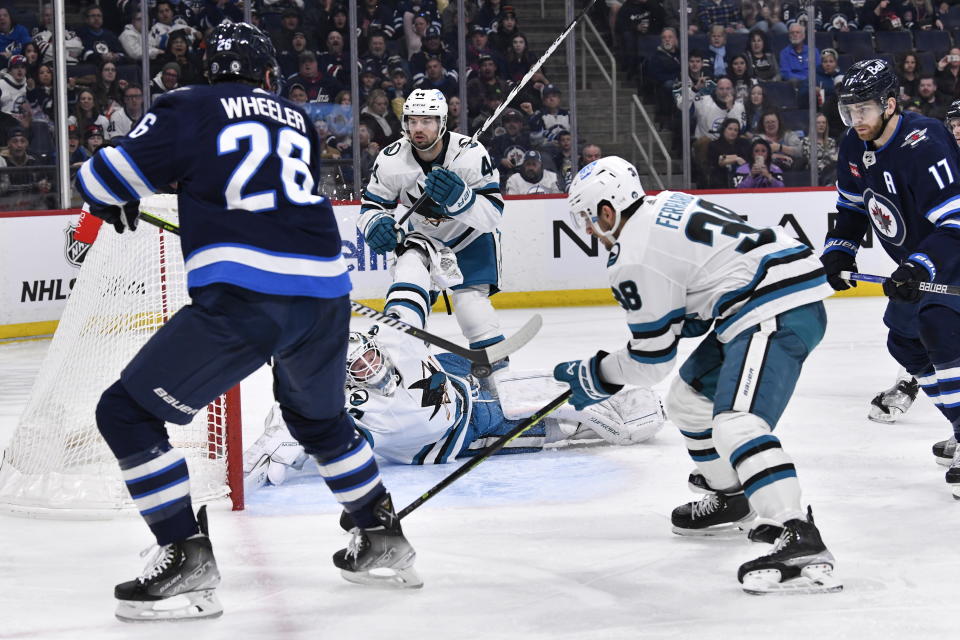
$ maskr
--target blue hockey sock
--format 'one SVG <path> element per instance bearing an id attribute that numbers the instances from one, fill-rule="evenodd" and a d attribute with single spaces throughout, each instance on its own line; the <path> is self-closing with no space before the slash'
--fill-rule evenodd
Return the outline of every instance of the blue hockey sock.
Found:
<path id="1" fill-rule="evenodd" d="M 182 453 L 165 441 L 149 449 L 120 459 L 119 461 L 124 481 L 141 515 L 156 537 L 158 544 L 163 545 L 185 539 L 197 533 L 199 529 L 192 509 L 188 468 Z"/>
<path id="2" fill-rule="evenodd" d="M 320 474 L 336 498 L 350 514 L 357 525 L 362 528 L 370 528 L 380 524 L 373 514 L 372 509 L 380 497 L 386 493 L 372 449 L 365 438 L 356 433 L 346 452 L 326 460 L 315 454 Z"/>

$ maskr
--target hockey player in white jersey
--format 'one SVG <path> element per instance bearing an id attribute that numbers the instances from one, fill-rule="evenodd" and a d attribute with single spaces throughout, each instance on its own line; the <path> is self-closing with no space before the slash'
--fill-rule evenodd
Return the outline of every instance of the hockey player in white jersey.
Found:
<path id="1" fill-rule="evenodd" d="M 512 372 L 501 381 L 499 401 L 479 386 L 466 359 L 449 353 L 431 354 L 424 341 L 376 323 L 367 333 L 351 332 L 346 362 L 347 408 L 358 428 L 379 456 L 398 464 L 439 464 L 474 455 L 562 392 L 563 388 L 548 372 Z M 602 439 L 612 444 L 629 445 L 648 440 L 660 430 L 665 419 L 658 396 L 649 389 L 635 388 L 581 411 L 568 406 L 555 412 L 506 446 L 501 453 L 537 452 L 547 445 L 569 441 Z M 421 329 L 430 309 L 430 290 L 455 285 L 461 277 L 448 249 L 417 233 L 405 236 L 394 270 L 395 284 L 387 298 L 385 312 Z M 246 484 L 251 490 L 266 483 L 281 484 L 292 470 L 301 468 L 308 458 L 288 430 L 276 405 L 267 417 L 264 434 L 243 454 Z"/>
<path id="2" fill-rule="evenodd" d="M 615 299 L 626 310 L 631 339 L 621 351 L 558 364 L 553 376 L 571 386 L 571 403 L 579 409 L 615 396 L 626 385 L 652 386 L 671 372 L 680 338 L 707 335 L 683 364 L 667 398 L 667 414 L 680 429 L 691 457 L 714 492 L 677 508 L 672 513 L 673 532 L 683 535 L 711 535 L 749 526 L 758 512 L 760 519 L 751 539 L 776 542 L 772 553 L 742 564 L 737 575 L 747 593 L 838 591 L 842 586 L 833 574 L 835 561 L 823 543 L 809 507 L 804 513 L 796 470 L 773 431 L 792 394 L 804 360 L 821 339 L 827 322 L 822 299 L 831 294 L 824 272 L 810 248 L 790 238 L 781 227 L 755 229 L 729 209 L 684 193 L 665 191 L 646 197 L 634 166 L 619 157 L 607 157 L 585 166 L 573 180 L 568 199 L 573 219 L 609 248 L 608 273 Z"/>
<path id="3" fill-rule="evenodd" d="M 484 348 L 504 340 L 498 318 L 489 298 L 500 289 L 500 243 L 498 230 L 504 207 L 499 185 L 499 174 L 483 146 L 469 143 L 469 138 L 446 130 L 447 104 L 441 91 L 417 89 L 404 102 L 402 125 L 404 137 L 383 149 L 374 164 L 369 181 L 362 195 L 358 226 L 371 250 L 380 254 L 394 251 L 403 232 L 416 231 L 440 241 L 455 252 L 464 278 L 463 283 L 452 288 L 456 318 L 471 348 Z M 397 221 L 424 192 L 429 197 L 400 231 Z"/>

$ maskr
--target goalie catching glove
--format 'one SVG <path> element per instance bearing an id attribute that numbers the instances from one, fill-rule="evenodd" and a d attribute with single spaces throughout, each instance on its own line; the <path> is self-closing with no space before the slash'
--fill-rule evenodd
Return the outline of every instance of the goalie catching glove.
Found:
<path id="1" fill-rule="evenodd" d="M 106 206 L 93 203 L 88 204 L 86 208 L 95 216 L 114 226 L 117 233 L 122 233 L 127 229 L 135 231 L 138 224 L 140 201 L 136 200 L 122 204 L 122 207 L 117 205 L 112 205 Z"/>

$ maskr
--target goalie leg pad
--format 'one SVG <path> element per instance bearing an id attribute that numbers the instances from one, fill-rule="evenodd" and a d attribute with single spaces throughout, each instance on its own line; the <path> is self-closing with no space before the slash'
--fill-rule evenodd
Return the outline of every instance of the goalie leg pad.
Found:
<path id="1" fill-rule="evenodd" d="M 713 403 L 705 396 L 695 390 L 678 375 L 671 385 L 667 399 L 667 416 L 679 429 L 685 443 L 688 453 L 709 486 L 722 491 L 739 489 L 739 478 L 726 457 L 719 454 L 714 441 L 713 420 Z"/>
<path id="2" fill-rule="evenodd" d="M 746 496 L 761 518 L 779 522 L 804 517 L 801 501 L 801 492 L 794 465 L 782 448 L 779 439 L 771 433 L 769 425 L 757 415 L 741 412 L 726 412 L 718 415 L 714 421 L 713 432 L 717 451 L 735 469 Z"/>

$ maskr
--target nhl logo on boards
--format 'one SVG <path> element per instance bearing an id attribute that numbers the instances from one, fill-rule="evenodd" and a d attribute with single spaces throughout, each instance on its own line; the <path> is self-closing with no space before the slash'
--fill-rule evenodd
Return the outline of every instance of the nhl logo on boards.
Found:
<path id="1" fill-rule="evenodd" d="M 876 163 L 875 152 L 873 151 L 865 151 L 863 155 L 863 163 L 866 169 Z"/>
<path id="2" fill-rule="evenodd" d="M 75 267 L 81 266 L 92 244 L 81 242 L 75 239 L 74 235 L 77 225 L 71 224 L 64 230 L 65 237 L 64 256 L 69 264 Z"/>
<path id="3" fill-rule="evenodd" d="M 891 200 L 875 192 L 871 189 L 867 189 L 864 193 L 864 204 L 874 227 L 883 240 L 896 246 L 900 246 L 905 239 L 906 231 L 902 216 L 897 207 Z"/>

